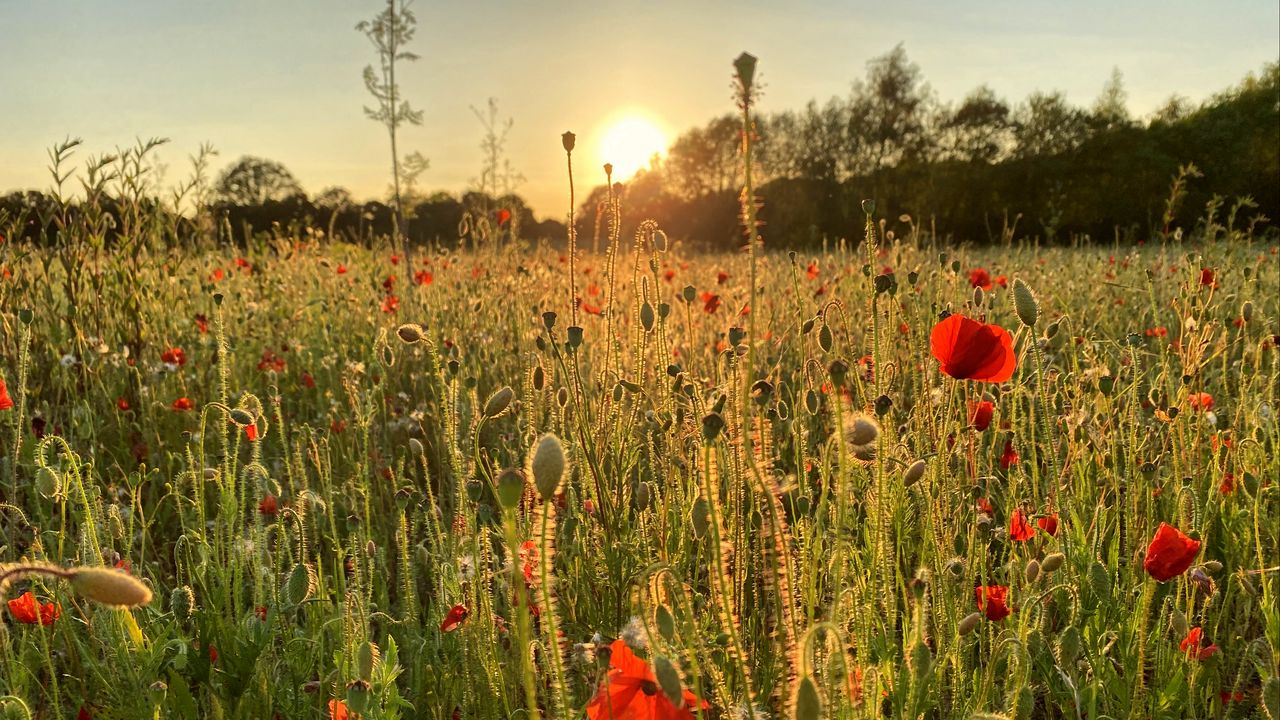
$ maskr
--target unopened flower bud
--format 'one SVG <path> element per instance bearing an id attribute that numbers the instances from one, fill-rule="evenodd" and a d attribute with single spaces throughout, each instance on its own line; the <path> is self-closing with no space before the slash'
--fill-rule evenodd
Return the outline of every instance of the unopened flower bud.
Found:
<path id="1" fill-rule="evenodd" d="M 959 634 L 962 636 L 968 635 L 978 626 L 982 619 L 982 614 L 978 612 L 973 612 L 961 619 L 957 627 Z"/>
<path id="2" fill-rule="evenodd" d="M 496 418 L 503 414 L 510 406 L 515 396 L 514 390 L 509 386 L 504 386 L 492 394 L 488 399 L 483 409 L 483 414 L 486 418 L 491 419 Z"/>
<path id="3" fill-rule="evenodd" d="M 73 569 L 68 579 L 73 589 L 77 594 L 99 603 L 112 606 L 133 607 L 144 605 L 150 602 L 153 594 L 148 587 L 136 578 L 124 571 L 103 567 L 90 567 Z"/>
<path id="4" fill-rule="evenodd" d="M 1033 327 L 1038 319 L 1038 304 L 1031 288 L 1019 278 L 1014 280 L 1013 293 L 1015 311 L 1020 321 L 1027 327 Z"/>
<path id="5" fill-rule="evenodd" d="M 554 433 L 546 433 L 539 438 L 528 461 L 528 473 L 533 479 L 534 484 L 544 501 L 549 501 L 554 497 L 561 483 L 568 464 L 563 445 L 559 438 Z"/>

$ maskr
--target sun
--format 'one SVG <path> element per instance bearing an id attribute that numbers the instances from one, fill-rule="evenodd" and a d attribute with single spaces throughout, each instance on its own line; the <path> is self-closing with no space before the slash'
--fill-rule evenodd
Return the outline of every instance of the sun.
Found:
<path id="1" fill-rule="evenodd" d="M 640 113 L 631 113 L 621 117 L 607 126 L 601 138 L 599 150 L 601 164 L 610 162 L 613 166 L 613 179 L 619 181 L 629 179 L 640 170 L 649 167 L 652 156 L 665 154 L 669 143 L 666 134 L 654 121 Z"/>

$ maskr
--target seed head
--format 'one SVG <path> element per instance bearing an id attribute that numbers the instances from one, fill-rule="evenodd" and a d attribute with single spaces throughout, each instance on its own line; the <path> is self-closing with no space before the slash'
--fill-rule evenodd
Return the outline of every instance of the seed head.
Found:
<path id="1" fill-rule="evenodd" d="M 99 603 L 110 606 L 133 607 L 149 604 L 153 593 L 146 585 L 126 572 L 104 567 L 89 567 L 72 570 L 68 579 L 74 591 L 78 594 Z"/>
<path id="2" fill-rule="evenodd" d="M 734 65 L 737 77 L 744 91 L 749 94 L 753 84 L 757 61 L 756 57 L 746 52 L 742 52 L 735 60 Z"/>
<path id="3" fill-rule="evenodd" d="M 543 500 L 548 501 L 552 499 L 558 490 L 568 465 L 563 445 L 559 438 L 554 433 L 546 433 L 540 437 L 528 459 L 528 473 L 533 479 L 534 484 Z"/>
<path id="4" fill-rule="evenodd" d="M 571 153 L 574 150 L 576 137 L 573 132 L 566 131 L 562 135 L 562 146 L 567 153 Z"/>
<path id="5" fill-rule="evenodd" d="M 397 328 L 397 334 L 402 341 L 407 344 L 413 344 L 422 340 L 424 336 L 423 328 L 419 325 L 415 323 L 406 323 Z"/>
<path id="6" fill-rule="evenodd" d="M 1013 292 L 1014 308 L 1019 319 L 1026 327 L 1034 327 L 1038 319 L 1038 304 L 1034 294 L 1030 287 L 1019 278 L 1014 280 Z"/>

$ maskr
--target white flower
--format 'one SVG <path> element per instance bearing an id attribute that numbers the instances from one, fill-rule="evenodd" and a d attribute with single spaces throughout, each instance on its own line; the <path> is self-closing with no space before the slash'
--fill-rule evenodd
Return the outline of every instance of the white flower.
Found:
<path id="1" fill-rule="evenodd" d="M 78 362 L 76 357 L 72 354 L 69 353 L 62 356 L 60 363 L 64 368 L 68 368 L 74 365 Z"/>
<path id="2" fill-rule="evenodd" d="M 1205 411 L 1204 416 L 1205 422 L 1211 427 L 1216 427 L 1217 421 L 1216 414 L 1212 411 Z"/>

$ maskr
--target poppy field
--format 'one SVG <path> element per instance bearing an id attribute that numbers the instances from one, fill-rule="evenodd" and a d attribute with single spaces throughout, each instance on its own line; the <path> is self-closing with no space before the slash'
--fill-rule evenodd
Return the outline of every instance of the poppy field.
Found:
<path id="1" fill-rule="evenodd" d="M 1280 606 L 1277 602 L 1278 281 L 1276 244 L 1237 231 L 1133 246 L 948 248 L 905 217 L 881 219 L 869 204 L 864 235 L 817 252 L 692 255 L 647 223 L 630 238 L 607 226 L 607 255 L 517 239 L 463 251 L 369 247 L 280 229 L 246 248 L 171 249 L 158 234 L 130 253 L 106 253 L 86 235 L 60 248 L 0 245 L 0 562 L 0 716 L 28 718 L 892 718 L 1277 717 Z"/>

